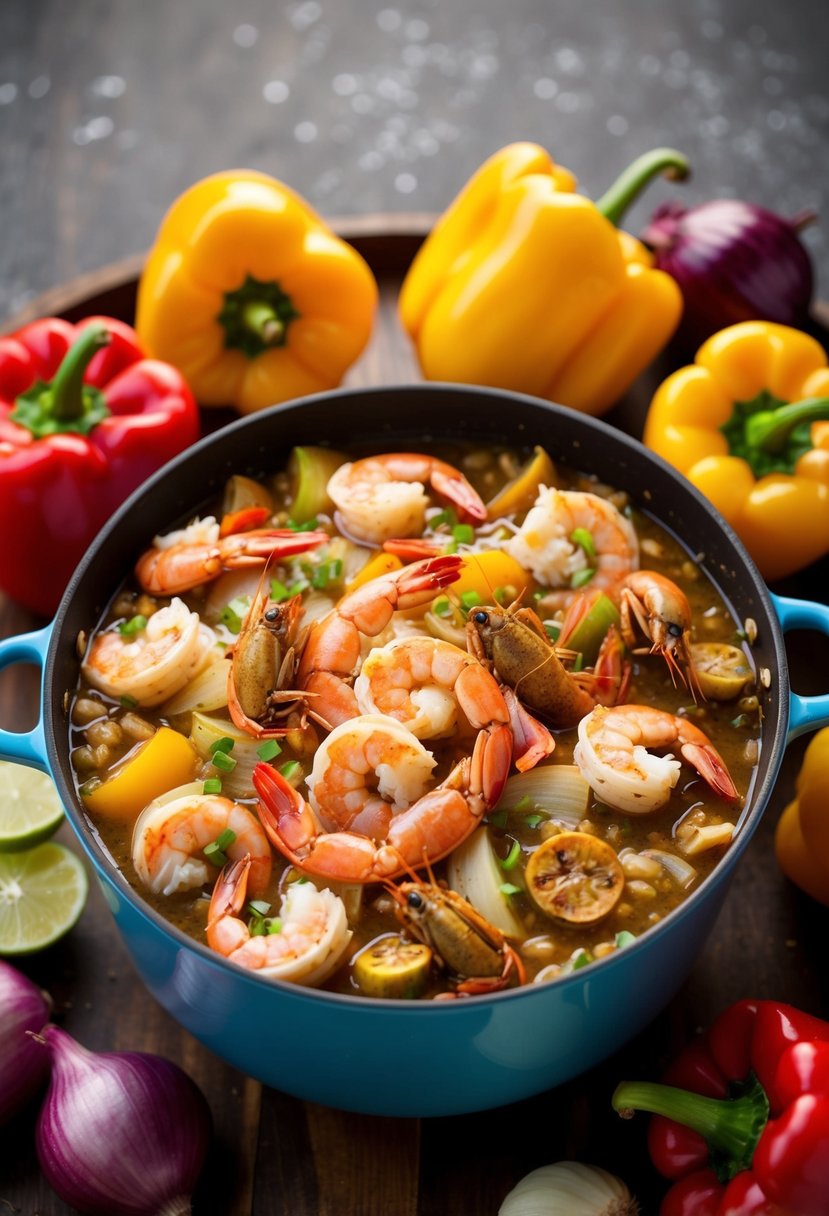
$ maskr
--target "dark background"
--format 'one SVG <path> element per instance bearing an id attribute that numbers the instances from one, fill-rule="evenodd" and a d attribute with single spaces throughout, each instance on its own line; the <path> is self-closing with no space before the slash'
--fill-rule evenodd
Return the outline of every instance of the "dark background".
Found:
<path id="1" fill-rule="evenodd" d="M 595 198 L 636 153 L 666 143 L 688 154 L 695 176 L 680 192 L 690 203 L 723 196 L 742 197 L 787 214 L 825 205 L 829 143 L 829 99 L 826 86 L 829 6 L 809 0 L 508 0 L 299 0 L 295 3 L 209 0 L 3 0 L 0 12 L 0 323 L 45 288 L 149 246 L 165 210 L 179 192 L 206 173 L 233 167 L 259 168 L 286 181 L 329 216 L 385 211 L 439 211 L 486 156 L 517 137 L 538 141 L 578 175 L 583 189 Z M 817 225 L 805 235 L 829 295 L 829 261 L 825 233 Z M 678 189 L 660 182 L 630 214 L 631 230 L 642 226 L 656 202 Z"/>

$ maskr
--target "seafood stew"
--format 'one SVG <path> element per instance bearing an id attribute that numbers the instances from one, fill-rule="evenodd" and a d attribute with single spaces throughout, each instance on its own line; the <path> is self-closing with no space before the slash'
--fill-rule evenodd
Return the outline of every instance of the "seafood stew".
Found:
<path id="1" fill-rule="evenodd" d="M 347 454 L 295 448 L 288 469 L 256 479 L 230 476 L 223 502 L 148 545 L 86 644 L 81 683 L 72 700 L 72 759 L 83 804 L 116 865 L 160 914 L 212 949 L 263 976 L 372 996 L 447 998 L 555 979 L 624 947 L 693 892 L 729 845 L 758 758 L 761 719 L 750 650 L 751 622 L 736 623 L 715 587 L 676 539 L 614 489 L 554 465 L 548 454 L 460 444 L 439 453 Z"/>

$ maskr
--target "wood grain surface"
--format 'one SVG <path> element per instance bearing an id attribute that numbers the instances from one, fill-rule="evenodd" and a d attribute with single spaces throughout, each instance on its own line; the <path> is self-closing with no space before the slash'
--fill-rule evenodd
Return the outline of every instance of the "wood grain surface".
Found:
<path id="1" fill-rule="evenodd" d="M 610 1108 L 610 1095 L 621 1078 L 654 1077 L 684 1042 L 731 1001 L 744 997 L 779 998 L 829 1017 L 829 984 L 824 963 L 829 912 L 803 896 L 779 874 L 772 848 L 773 825 L 789 796 L 806 741 L 801 739 L 789 748 L 772 803 L 738 870 L 723 913 L 679 995 L 650 1027 L 605 1063 L 560 1088 L 508 1107 L 462 1117 L 410 1120 L 353 1115 L 302 1102 L 240 1075 L 200 1045 L 158 1006 L 136 976 L 95 881 L 82 920 L 63 942 L 20 964 L 56 1001 L 55 1019 L 90 1049 L 154 1051 L 181 1063 L 203 1089 L 215 1118 L 215 1141 L 194 1201 L 194 1216 L 496 1216 L 504 1194 L 528 1169 L 566 1157 L 599 1164 L 626 1178 L 648 1214 L 656 1212 L 664 1186 L 649 1164 L 645 1146 L 645 1117 L 622 1123 Z M 412 381 L 418 370 L 394 312 L 399 279 L 429 224 L 426 216 L 370 218 L 340 226 L 374 268 L 381 286 L 381 312 L 371 345 L 347 379 L 354 385 Z M 0 1210 L 27 1216 L 65 1216 L 69 1212 L 39 1175 L 33 1139 L 35 1104 L 12 1122 L 0 1141 Z M 70 317 L 103 310 L 130 320 L 138 262 L 131 260 L 34 302 L 31 312 L 59 311 Z M 37 714 L 36 672 L 17 666 L 0 675 L 0 722 L 8 729 L 27 729 Z M 822 637 L 792 634 L 791 659 L 794 689 L 807 694 L 826 692 L 829 646 Z M 653 383 L 672 366 L 668 355 L 628 395 L 609 420 L 637 435 Z M 826 562 L 774 589 L 806 597 L 827 599 Z M 0 635 L 11 635 L 43 624 L 17 606 L 0 600 Z M 372 1075 L 368 1068 L 365 1086 L 394 1086 L 394 1077 Z M 273 1053 L 293 1050 L 274 1027 Z M 81 852 L 67 827 L 57 837 Z"/>

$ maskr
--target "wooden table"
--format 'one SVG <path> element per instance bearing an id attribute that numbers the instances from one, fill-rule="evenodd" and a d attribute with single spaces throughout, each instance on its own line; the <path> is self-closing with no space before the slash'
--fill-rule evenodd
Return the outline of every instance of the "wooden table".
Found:
<path id="1" fill-rule="evenodd" d="M 829 983 L 824 962 L 829 912 L 800 894 L 779 873 L 771 846 L 774 824 L 791 791 L 806 740 L 789 747 L 772 803 L 739 868 L 724 911 L 681 992 L 645 1032 L 605 1063 L 564 1086 L 507 1108 L 462 1117 L 410 1120 L 353 1115 L 298 1101 L 234 1072 L 184 1031 L 155 1003 L 136 976 L 95 882 L 81 921 L 61 943 L 20 965 L 56 999 L 56 1020 L 90 1049 L 155 1051 L 179 1062 L 203 1088 L 213 1112 L 217 1137 L 194 1203 L 195 1216 L 468 1216 L 495 1216 L 503 1196 L 525 1171 L 565 1157 L 599 1164 L 625 1177 L 648 1213 L 655 1212 L 664 1186 L 649 1164 L 645 1147 L 645 1117 L 622 1123 L 610 1108 L 610 1095 L 621 1078 L 654 1077 L 684 1042 L 731 1001 L 748 996 L 783 999 L 818 1015 L 829 1016 Z M 429 223 L 426 216 L 398 216 L 345 222 L 340 227 L 372 264 L 381 285 L 381 314 L 371 345 L 348 379 L 354 385 L 416 380 L 418 372 L 393 312 L 399 279 Z M 63 1216 L 67 1211 L 39 1175 L 33 1144 L 34 1109 L 20 1116 L 3 1134 L 0 1162 L 0 1209 L 28 1216 Z M 71 317 L 92 310 L 129 316 L 139 261 L 133 260 L 37 300 L 32 312 L 62 311 Z M 24 729 L 36 713 L 36 679 L 31 669 L 14 668 L 0 676 L 0 720 L 6 728 Z M 829 646 L 823 638 L 792 635 L 793 682 L 799 693 L 825 692 L 829 681 Z M 671 363 L 664 358 L 609 418 L 636 434 L 653 384 Z M 775 590 L 827 600 L 827 562 Z M 0 631 L 7 636 L 43 623 L 5 600 L 0 603 Z M 393 1078 L 366 1075 L 366 1086 L 395 1084 Z M 66 826 L 57 837 L 80 851 Z M 275 1049 L 290 1051 L 290 1044 L 275 1043 Z"/>

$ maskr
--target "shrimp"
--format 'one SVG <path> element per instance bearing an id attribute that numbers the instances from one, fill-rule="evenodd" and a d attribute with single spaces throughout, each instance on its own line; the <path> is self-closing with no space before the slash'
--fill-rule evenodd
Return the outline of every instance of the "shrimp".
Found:
<path id="1" fill-rule="evenodd" d="M 245 858 L 225 865 L 216 883 L 211 900 L 207 930 L 208 945 L 215 951 L 231 961 L 266 978 L 282 980 L 305 986 L 316 986 L 329 977 L 342 961 L 352 936 L 348 926 L 345 907 L 341 898 L 328 889 L 319 890 L 310 882 L 291 882 L 285 891 L 277 919 L 271 921 L 268 932 L 253 936 L 248 926 L 239 916 L 245 906 L 251 858 Z"/>
<path id="2" fill-rule="evenodd" d="M 329 541 L 330 537 L 323 531 L 298 532 L 288 529 L 260 529 L 222 534 L 221 526 L 215 517 L 209 516 L 194 522 L 185 528 L 154 538 L 153 546 L 140 557 L 135 568 L 136 578 L 145 592 L 157 595 L 172 595 L 182 593 L 217 578 L 223 571 L 264 564 L 271 558 L 279 559 L 304 552 Z"/>
<path id="3" fill-rule="evenodd" d="M 302 610 L 301 594 L 281 603 L 273 602 L 261 582 L 242 623 L 238 638 L 233 646 L 228 674 L 228 706 L 231 718 L 236 726 L 252 735 L 263 738 L 284 735 L 294 728 L 305 724 L 306 698 L 301 691 L 289 688 L 296 672 L 298 631 Z"/>
<path id="4" fill-rule="evenodd" d="M 182 600 L 174 597 L 170 604 L 153 613 L 142 627 L 126 635 L 118 624 L 95 634 L 82 665 L 83 677 L 89 684 L 116 699 L 127 695 L 144 707 L 152 707 L 165 701 L 185 686 L 204 665 L 216 639 L 211 629 L 202 623 L 197 613 L 189 610 Z"/>
<path id="5" fill-rule="evenodd" d="M 354 883 L 376 882 L 437 860 L 449 853 L 469 835 L 501 795 L 510 767 L 512 744 L 510 728 L 500 722 L 478 732 L 472 754 L 462 759 L 440 785 L 424 793 L 435 762 L 424 746 L 396 720 L 382 715 L 366 715 L 341 724 L 325 740 L 315 755 L 312 773 L 307 780 L 309 802 L 276 771 L 264 762 L 254 768 L 253 781 L 260 798 L 260 818 L 272 844 L 299 868 L 329 879 Z"/>
<path id="6" fill-rule="evenodd" d="M 332 727 L 360 714 L 352 684 L 361 667 L 363 634 L 375 638 L 389 624 L 396 610 L 412 608 L 427 603 L 439 589 L 453 583 L 459 576 L 463 559 L 456 555 L 445 555 L 420 562 L 374 579 L 346 595 L 327 616 L 311 625 L 299 666 L 298 683 L 301 689 L 315 697 L 315 714 Z"/>
<path id="7" fill-rule="evenodd" d="M 706 735 L 686 718 L 648 706 L 628 704 L 611 708 L 597 706 L 578 725 L 579 741 L 574 750 L 574 761 L 598 798 L 609 806 L 628 814 L 643 814 L 657 810 L 666 804 L 679 777 L 681 763 L 672 756 L 651 756 L 647 749 L 679 746 L 680 753 L 718 795 L 728 801 L 736 801 L 739 795 L 724 762 Z"/>
<path id="8" fill-rule="evenodd" d="M 666 662 L 674 684 L 678 681 L 687 685 L 696 701 L 703 697 L 691 655 L 691 609 L 686 595 L 673 581 L 654 571 L 640 570 L 629 574 L 621 581 L 619 590 L 622 638 L 634 653 L 643 653 L 634 649 L 638 640 L 637 629 L 650 643 L 647 653 L 661 655 Z"/>
<path id="9" fill-rule="evenodd" d="M 354 685 L 357 704 L 364 714 L 379 713 L 394 718 L 419 739 L 441 738 L 454 734 L 458 726 L 460 710 L 469 723 L 479 729 L 497 722 L 509 723 L 509 714 L 496 680 L 475 658 L 452 643 L 425 636 L 416 636 L 395 640 L 370 652 Z"/>
<path id="10" fill-rule="evenodd" d="M 425 527 L 425 512 L 430 500 L 422 487 L 427 484 L 454 507 L 460 518 L 473 523 L 481 523 L 487 519 L 486 508 L 476 491 L 458 469 L 436 458 L 416 453 L 390 453 L 367 458 L 341 466 L 328 481 L 327 491 L 341 515 L 345 529 L 357 540 L 379 545 L 386 539 L 418 535 Z"/>
<path id="11" fill-rule="evenodd" d="M 639 565 L 639 545 L 634 527 L 609 500 L 588 492 L 563 490 L 542 486 L 536 500 L 516 534 L 503 544 L 503 549 L 522 566 L 530 571 L 539 583 L 552 588 L 570 588 L 574 577 L 590 581 L 591 588 L 610 589 Z"/>
<path id="12" fill-rule="evenodd" d="M 180 786 L 180 796 L 155 800 L 144 809 L 135 824 L 132 841 L 132 861 L 139 879 L 154 893 L 168 896 L 176 892 L 203 886 L 216 871 L 204 854 L 204 847 L 223 838 L 221 850 L 230 859 L 250 858 L 250 890 L 255 897 L 263 894 L 270 880 L 272 865 L 272 850 L 262 826 L 251 811 L 225 797 L 198 793 L 198 782 L 192 788 Z"/>

